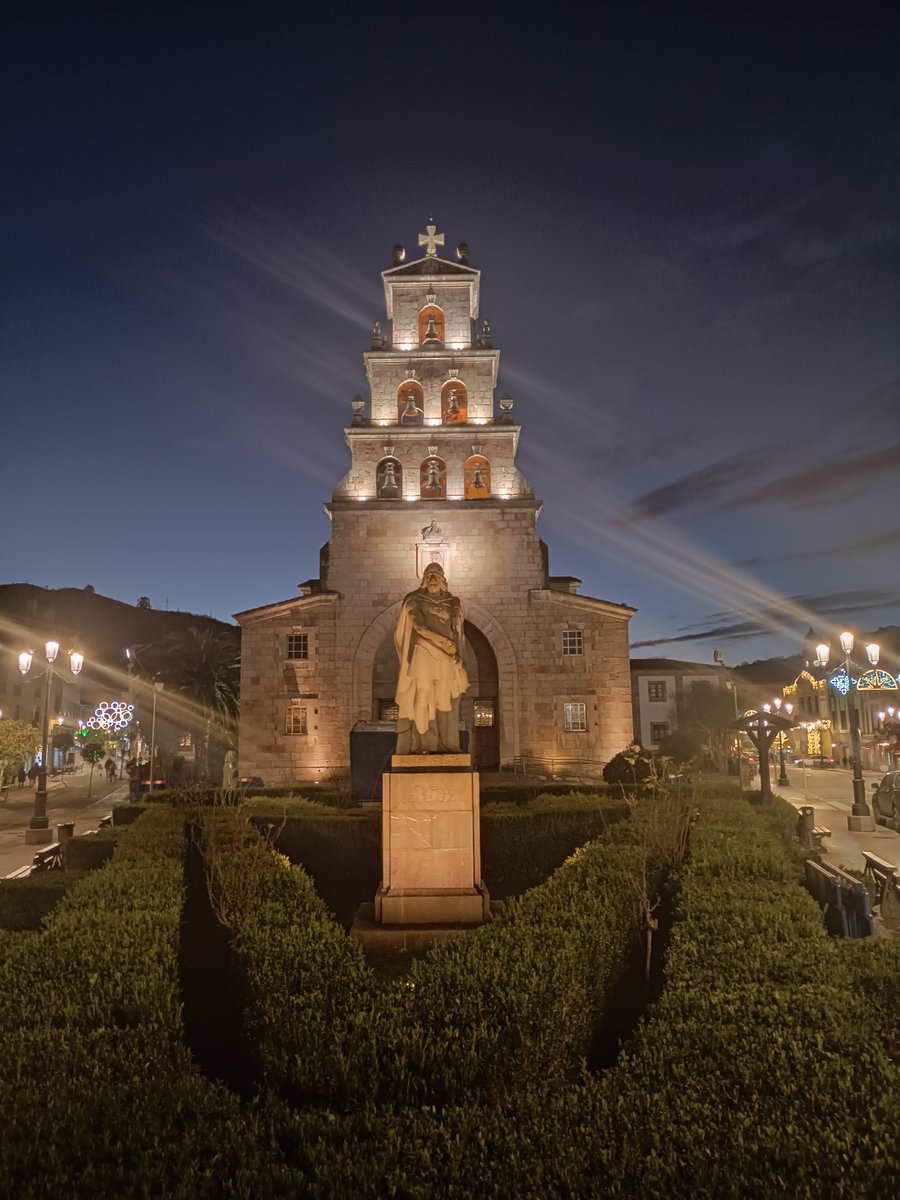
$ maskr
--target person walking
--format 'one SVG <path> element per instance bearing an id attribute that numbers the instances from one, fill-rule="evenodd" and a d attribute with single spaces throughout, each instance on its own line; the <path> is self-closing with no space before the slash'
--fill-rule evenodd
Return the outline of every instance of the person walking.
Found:
<path id="1" fill-rule="evenodd" d="M 16 776 L 19 789 L 23 788 L 27 778 L 27 776 L 23 763 L 19 768 Z"/>

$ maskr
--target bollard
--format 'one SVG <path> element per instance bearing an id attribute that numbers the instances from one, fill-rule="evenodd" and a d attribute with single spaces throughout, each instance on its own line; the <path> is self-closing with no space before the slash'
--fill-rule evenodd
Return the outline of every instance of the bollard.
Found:
<path id="1" fill-rule="evenodd" d="M 811 806 L 801 806 L 799 810 L 799 816 L 797 826 L 797 836 L 801 844 L 809 848 L 815 848 L 815 839 L 813 833 L 815 822 L 814 808 Z"/>
<path id="2" fill-rule="evenodd" d="M 74 837 L 75 822 L 61 823 L 56 825 L 56 833 L 57 841 L 61 842 Z"/>

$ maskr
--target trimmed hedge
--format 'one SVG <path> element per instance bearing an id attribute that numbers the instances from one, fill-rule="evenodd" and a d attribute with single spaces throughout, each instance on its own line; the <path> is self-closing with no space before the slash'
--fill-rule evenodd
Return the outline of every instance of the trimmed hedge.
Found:
<path id="1" fill-rule="evenodd" d="M 70 889 L 80 882 L 85 871 L 54 870 L 33 875 L 20 879 L 0 879 L 0 929 L 12 931 L 39 930 L 45 918 L 50 915 Z"/>
<path id="2" fill-rule="evenodd" d="M 499 1200 L 513 1196 L 732 1198 L 775 1196 L 879 1200 L 896 1195 L 900 1114 L 900 941 L 841 942 L 826 936 L 817 906 L 802 886 L 789 805 L 763 810 L 720 799 L 701 802 L 680 884 L 662 995 L 614 1068 L 594 1075 L 583 1064 L 584 1051 L 615 988 L 645 874 L 652 889 L 665 872 L 667 820 L 654 800 L 573 855 L 546 883 L 509 904 L 503 917 L 415 962 L 408 978 L 380 988 L 301 870 L 268 851 L 234 811 L 209 809 L 198 816 L 214 900 L 247 983 L 245 1015 L 262 1063 L 259 1098 L 246 1105 L 199 1073 L 184 1044 L 176 954 L 184 881 L 184 815 L 155 805 L 121 838 L 113 859 L 68 896 L 41 933 L 0 936 L 0 1098 L 4 1111 L 0 1179 L 17 1196 L 221 1196 L 400 1197 Z"/>
<path id="3" fill-rule="evenodd" d="M 279 1156 L 257 1138 L 250 1115 L 242 1116 L 235 1097 L 210 1083 L 194 1069 L 182 1038 L 177 963 L 184 857 L 183 817 L 160 807 L 123 834 L 112 863 L 104 870 L 89 875 L 70 893 L 40 935 L 10 949 L 0 964 L 0 1173 L 6 1193 L 23 1197 L 70 1196 L 224 1196 L 253 1194 L 257 1175 L 277 1180 Z"/>

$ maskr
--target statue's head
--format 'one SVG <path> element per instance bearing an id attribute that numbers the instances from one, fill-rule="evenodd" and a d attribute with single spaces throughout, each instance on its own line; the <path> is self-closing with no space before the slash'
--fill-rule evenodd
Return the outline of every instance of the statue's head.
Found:
<path id="1" fill-rule="evenodd" d="M 422 578 L 422 588 L 433 594 L 444 592 L 449 590 L 442 566 L 439 563 L 433 562 L 426 566 Z"/>

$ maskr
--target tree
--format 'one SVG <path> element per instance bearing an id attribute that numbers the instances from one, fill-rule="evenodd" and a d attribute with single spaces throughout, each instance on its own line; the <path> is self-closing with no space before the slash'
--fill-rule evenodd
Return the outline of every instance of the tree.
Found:
<path id="1" fill-rule="evenodd" d="M 21 765 L 40 748 L 40 732 L 33 726 L 18 720 L 0 720 L 0 787 L 5 785 L 7 772 L 11 773 Z"/>
<path id="2" fill-rule="evenodd" d="M 236 636 L 192 626 L 187 629 L 169 634 L 160 645 L 155 658 L 159 666 L 159 676 L 169 687 L 194 703 L 186 711 L 195 746 L 197 771 L 203 777 L 208 777 L 210 740 L 216 734 L 223 745 L 234 731 L 239 707 L 240 653 Z"/>
<path id="3" fill-rule="evenodd" d="M 151 603 L 149 597 L 146 596 L 142 596 L 137 599 L 136 607 L 143 609 L 151 609 Z"/>
<path id="4" fill-rule="evenodd" d="M 717 770 L 725 772 L 730 744 L 734 734 L 729 727 L 735 719 L 733 693 L 726 688 L 695 683 L 692 687 L 685 689 L 678 698 L 677 709 L 678 733 L 691 742 L 701 754 L 708 754 Z"/>

